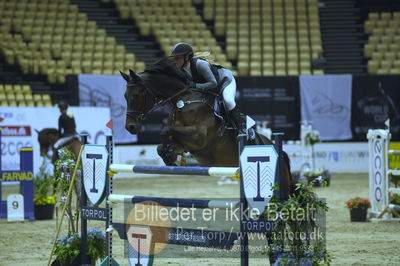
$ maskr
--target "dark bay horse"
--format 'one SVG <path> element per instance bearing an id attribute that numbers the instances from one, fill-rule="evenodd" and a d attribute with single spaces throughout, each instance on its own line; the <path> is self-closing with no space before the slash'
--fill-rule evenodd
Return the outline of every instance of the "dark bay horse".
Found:
<path id="1" fill-rule="evenodd" d="M 45 128 L 39 132 L 37 130 L 38 136 L 38 141 L 40 145 L 40 152 L 41 156 L 47 156 L 48 150 L 49 152 L 50 147 L 53 149 L 52 162 L 53 163 L 57 160 L 58 156 L 58 151 L 54 148 L 54 144 L 61 138 L 61 136 L 59 132 L 56 128 Z M 74 138 L 64 146 L 75 155 L 75 159 L 77 159 L 80 151 L 81 146 L 81 142 L 78 138 Z"/>
<path id="2" fill-rule="evenodd" d="M 121 73 L 128 85 L 124 96 L 127 102 L 126 130 L 135 135 L 139 132 L 141 123 L 149 112 L 161 104 L 169 104 L 171 109 L 166 126 L 162 133 L 162 144 L 158 146 L 158 151 L 162 150 L 159 146 L 168 146 L 176 153 L 190 152 L 202 166 L 238 167 L 238 148 L 236 134 L 233 130 L 227 130 L 224 123 L 214 115 L 214 96 L 202 91 L 187 87 L 185 82 L 186 78 L 182 71 L 178 69 L 174 62 L 167 58 L 158 61 L 141 73 L 136 73 L 130 69 L 130 74 Z M 283 175 L 287 199 L 289 192 L 289 188 L 292 180 L 289 159 L 286 153 L 284 153 Z M 260 145 L 273 145 L 272 141 L 262 135 L 257 133 L 251 144 Z"/>

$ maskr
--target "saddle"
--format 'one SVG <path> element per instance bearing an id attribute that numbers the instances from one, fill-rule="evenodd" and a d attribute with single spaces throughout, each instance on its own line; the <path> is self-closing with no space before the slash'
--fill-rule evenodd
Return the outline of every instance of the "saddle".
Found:
<path id="1" fill-rule="evenodd" d="M 222 97 L 220 96 L 217 97 L 215 97 L 214 102 L 214 106 L 213 104 L 214 110 L 214 114 L 219 120 L 224 121 L 230 120 L 228 118 L 228 112 L 225 107 L 223 101 Z M 226 120 L 225 119 L 226 117 Z"/>
<path id="2" fill-rule="evenodd" d="M 226 130 L 237 130 L 235 124 L 230 117 L 228 113 L 228 110 L 226 109 L 221 95 L 220 95 L 214 99 L 214 114 L 216 118 L 220 120 L 223 124 Z M 247 134 L 248 132 L 248 139 L 253 140 L 255 139 L 255 131 L 253 128 L 249 128 Z M 244 116 L 244 113 L 240 115 Z"/>

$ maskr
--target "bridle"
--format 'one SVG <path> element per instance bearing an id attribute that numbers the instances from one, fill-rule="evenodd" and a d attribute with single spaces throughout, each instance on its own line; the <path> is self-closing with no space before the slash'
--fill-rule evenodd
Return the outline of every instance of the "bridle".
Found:
<path id="1" fill-rule="evenodd" d="M 134 120 L 138 123 L 141 123 L 146 117 L 148 113 L 150 113 L 156 109 L 168 103 L 172 106 L 173 106 L 173 104 L 172 99 L 173 99 L 178 96 L 185 92 L 189 91 L 189 87 L 185 86 L 184 88 L 173 95 L 165 99 L 161 99 L 149 88 L 142 82 L 138 83 L 135 83 L 143 87 L 155 100 L 155 104 L 151 107 L 147 113 L 147 114 L 144 114 L 144 111 L 137 111 L 127 110 L 126 115 L 128 117 Z M 145 97 L 145 101 L 143 105 L 144 106 L 146 106 L 147 97 Z M 133 84 L 128 84 L 127 87 L 133 86 Z"/>

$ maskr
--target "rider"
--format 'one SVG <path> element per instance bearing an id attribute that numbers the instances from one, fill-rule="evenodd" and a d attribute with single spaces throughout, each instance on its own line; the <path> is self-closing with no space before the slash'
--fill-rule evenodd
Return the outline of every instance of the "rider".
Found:
<path id="1" fill-rule="evenodd" d="M 60 101 L 58 106 L 61 113 L 59 117 L 58 124 L 58 129 L 61 136 L 61 138 L 53 145 L 57 149 L 61 147 L 67 143 L 71 140 L 77 135 L 76 128 L 75 120 L 73 114 L 67 112 L 68 107 L 68 103 L 64 101 Z"/>
<path id="2" fill-rule="evenodd" d="M 236 81 L 231 71 L 220 66 L 213 65 L 204 59 L 199 57 L 194 57 L 193 48 L 188 44 L 183 42 L 179 42 L 172 48 L 171 56 L 174 57 L 175 62 L 185 73 L 190 78 L 188 82 L 189 87 L 192 87 L 205 90 L 217 89 L 218 93 L 222 92 L 223 99 L 225 106 L 228 110 L 229 115 L 235 124 L 240 134 L 241 133 L 245 133 L 246 129 L 244 120 L 241 116 L 235 101 L 236 87 Z"/>

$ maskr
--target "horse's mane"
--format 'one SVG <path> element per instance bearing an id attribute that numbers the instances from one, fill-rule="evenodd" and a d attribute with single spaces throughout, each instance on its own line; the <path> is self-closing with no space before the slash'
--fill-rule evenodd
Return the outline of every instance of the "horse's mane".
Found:
<path id="1" fill-rule="evenodd" d="M 185 73 L 185 72 L 178 68 L 174 61 L 169 57 L 163 57 L 147 67 L 146 66 L 145 72 L 151 73 L 155 73 L 164 74 L 168 76 L 174 77 L 180 80 L 181 82 L 186 83 L 188 79 L 188 77 Z"/>
<path id="2" fill-rule="evenodd" d="M 55 128 L 45 128 L 40 131 L 40 132 L 44 134 L 55 134 L 59 135 L 59 131 Z"/>

